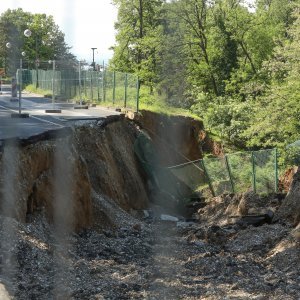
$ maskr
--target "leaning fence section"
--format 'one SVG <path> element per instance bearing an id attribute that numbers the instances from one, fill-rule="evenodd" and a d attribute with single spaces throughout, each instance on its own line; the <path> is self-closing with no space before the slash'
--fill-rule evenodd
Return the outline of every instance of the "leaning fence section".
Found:
<path id="1" fill-rule="evenodd" d="M 35 88 L 42 89 L 45 93 L 50 95 L 54 94 L 56 100 L 63 101 L 80 101 L 96 103 L 116 107 L 130 109 L 136 111 L 138 110 L 139 92 L 138 77 L 133 74 L 112 71 L 105 69 L 99 71 L 87 70 L 80 66 L 72 65 L 67 67 L 63 64 L 63 68 L 58 62 L 55 66 L 45 64 L 43 68 L 27 69 L 22 69 L 22 78 L 24 86 L 32 84 Z"/>
<path id="2" fill-rule="evenodd" d="M 277 149 L 264 150 L 249 152 L 244 152 L 229 154 L 219 158 L 205 158 L 201 160 L 191 162 L 169 168 L 172 174 L 194 191 L 199 192 L 207 196 L 211 195 L 216 196 L 225 193 L 239 193 L 252 190 L 260 194 L 268 194 L 273 192 L 277 192 L 278 186 Z"/>

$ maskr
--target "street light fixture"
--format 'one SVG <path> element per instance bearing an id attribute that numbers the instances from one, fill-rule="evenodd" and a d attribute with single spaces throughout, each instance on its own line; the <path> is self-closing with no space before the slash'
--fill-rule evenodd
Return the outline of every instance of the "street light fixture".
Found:
<path id="1" fill-rule="evenodd" d="M 26 29 L 24 32 L 24 36 L 26 37 L 30 37 L 32 33 L 29 29 Z"/>
<path id="2" fill-rule="evenodd" d="M 21 105 L 22 97 L 22 67 L 23 65 L 22 58 L 20 58 L 20 63 L 19 74 L 19 110 L 18 114 L 11 114 L 11 117 L 21 117 L 19 118 L 29 117 L 29 114 L 23 113 L 22 115 L 22 103 Z M 26 37 L 30 37 L 31 35 L 31 31 L 28 29 L 27 28 L 24 32 L 24 36 Z M 7 41 L 6 46 L 9 50 L 12 46 L 13 45 L 9 42 L 8 43 Z M 23 57 L 26 56 L 26 52 L 24 51 L 20 53 Z"/>

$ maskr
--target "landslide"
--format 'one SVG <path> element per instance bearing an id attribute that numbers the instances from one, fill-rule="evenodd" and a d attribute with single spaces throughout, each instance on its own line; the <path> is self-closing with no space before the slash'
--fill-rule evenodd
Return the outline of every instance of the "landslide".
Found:
<path id="1" fill-rule="evenodd" d="M 212 140 L 207 133 L 204 128 L 203 122 L 189 117 L 173 115 L 166 115 L 144 110 L 141 110 L 140 113 L 134 116 L 134 121 L 142 127 L 149 134 L 153 141 L 155 149 L 159 156 L 161 164 L 167 166 L 173 165 L 192 160 L 196 160 L 202 158 L 205 152 L 210 153 L 216 156 L 222 155 L 224 151 L 221 144 Z"/>
<path id="2" fill-rule="evenodd" d="M 133 144 L 140 130 L 135 124 L 120 117 L 114 117 L 107 120 L 77 122 L 67 135 L 59 134 L 50 139 L 22 141 L 23 146 L 17 148 L 15 143 L 7 144 L 2 149 L 0 169 L 1 173 L 1 196 L 2 212 L 0 218 L 0 299 L 158 299 L 299 299 L 300 293 L 299 280 L 300 276 L 299 219 L 299 170 L 295 176 L 287 197 L 283 200 L 276 197 L 262 198 L 251 192 L 240 195 L 224 195 L 207 200 L 207 205 L 197 210 L 192 221 L 181 218 L 179 222 L 163 221 L 150 209 L 147 182 L 134 154 Z M 254 227 L 231 222 L 230 215 L 248 213 L 252 209 L 274 209 L 276 222 Z M 70 207 L 59 205 L 55 198 L 62 192 L 65 197 L 71 196 L 64 189 L 73 196 L 74 228 L 60 239 L 54 225 L 58 209 L 60 218 L 68 217 Z M 175 131 L 178 140 L 184 141 L 184 136 L 194 137 L 201 133 L 202 128 L 186 126 L 188 131 Z M 159 132 L 159 125 L 156 129 L 148 125 L 142 128 L 152 130 L 153 137 L 163 137 Z M 14 206 L 2 205 L 8 201 L 13 201 Z M 164 137 L 170 142 L 166 129 Z M 165 149 L 165 158 L 171 149 Z M 185 149 L 177 142 L 180 151 Z M 200 142 L 200 153 L 203 148 Z M 156 147 L 162 146 L 160 141 Z"/>
<path id="3" fill-rule="evenodd" d="M 122 117 L 114 117 L 107 120 L 81 122 L 77 122 L 68 135 L 62 135 L 59 131 L 50 140 L 44 136 L 32 138 L 28 141 L 12 141 L 4 146 L 1 155 L 0 167 L 1 177 L 1 198 L 2 214 L 12 217 L 21 222 L 29 221 L 32 215 L 42 212 L 52 223 L 55 209 L 62 209 L 62 217 L 67 217 L 67 211 L 73 211 L 73 229 L 78 230 L 95 226 L 99 228 L 121 226 L 122 222 L 131 222 L 123 218 L 131 218 L 126 212 L 147 207 L 148 199 L 145 183 L 134 155 L 133 146 L 137 130 L 135 125 L 127 121 Z M 71 186 L 68 192 L 74 200 L 66 207 L 55 207 L 55 195 L 63 193 L 64 189 L 71 181 Z M 14 205 L 13 209 L 8 209 L 6 203 L 13 201 Z M 59 178 L 59 184 L 55 181 Z"/>

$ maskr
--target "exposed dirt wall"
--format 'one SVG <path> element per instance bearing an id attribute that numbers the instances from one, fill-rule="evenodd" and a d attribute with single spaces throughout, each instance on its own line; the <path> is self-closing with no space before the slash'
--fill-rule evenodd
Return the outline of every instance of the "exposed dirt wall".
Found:
<path id="1" fill-rule="evenodd" d="M 68 137 L 58 137 L 54 139 L 37 141 L 38 137 L 34 138 L 30 145 L 26 142 L 16 145 L 4 146 L 1 154 L 0 167 L 1 178 L 0 191 L 2 214 L 15 217 L 20 222 L 30 221 L 30 216 L 37 212 L 43 212 L 51 223 L 57 214 L 63 218 L 72 213 L 72 225 L 76 229 L 91 227 L 97 222 L 97 226 L 118 226 L 117 219 L 109 212 L 105 201 L 110 202 L 110 207 L 115 203 L 120 211 L 129 211 L 133 209 L 141 209 L 147 206 L 148 200 L 145 184 L 139 172 L 138 164 L 134 155 L 133 146 L 136 133 L 136 127 L 121 117 L 110 120 L 86 122 L 77 124 Z M 70 203 L 63 206 L 61 203 L 64 198 L 72 199 Z"/>
<path id="2" fill-rule="evenodd" d="M 84 157 L 90 177 L 92 188 L 98 193 L 107 196 L 115 201 L 125 210 L 134 209 L 140 209 L 146 206 L 148 202 L 148 198 L 144 182 L 139 171 L 139 166 L 134 153 L 133 146 L 136 136 L 136 129 L 134 125 L 124 119 L 110 124 L 106 126 L 102 126 L 101 121 L 95 126 L 81 126 L 76 129 L 76 143 L 79 154 Z"/>
<path id="3" fill-rule="evenodd" d="M 293 177 L 291 185 L 288 193 L 277 213 L 276 215 L 276 219 L 283 219 L 289 221 L 292 225 L 297 226 L 300 222 L 300 167 L 298 167 L 296 172 Z"/>
<path id="4" fill-rule="evenodd" d="M 67 144 L 71 143 L 71 137 L 66 138 L 49 141 L 41 141 L 25 147 L 19 147 L 12 145 L 4 147 L 4 152 L 0 164 L 1 180 L 1 206 L 3 214 L 9 214 L 16 218 L 18 221 L 25 222 L 28 216 L 37 211 L 43 210 L 49 220 L 53 220 L 55 195 L 55 173 L 61 173 L 62 166 L 55 164 L 55 152 L 59 143 Z M 74 224 L 75 228 L 90 226 L 91 206 L 91 202 L 90 198 L 91 190 L 86 167 L 84 163 L 75 150 L 72 151 L 66 153 L 65 160 L 72 165 L 73 173 L 60 178 L 61 184 L 65 184 L 69 180 L 71 180 L 70 192 L 73 198 L 73 205 L 67 209 L 72 210 L 74 214 Z M 10 203 L 15 203 L 11 209 L 9 207 Z"/>
<path id="5" fill-rule="evenodd" d="M 223 155 L 223 150 L 221 145 L 210 139 L 206 131 L 205 133 L 203 122 L 189 117 L 177 116 L 170 116 L 143 110 L 139 114 L 134 117 L 135 121 L 140 125 L 142 129 L 146 130 L 153 140 L 158 153 L 160 154 L 161 163 L 164 165 L 172 165 L 182 163 L 188 160 L 196 160 L 202 158 L 204 151 L 218 156 Z"/>

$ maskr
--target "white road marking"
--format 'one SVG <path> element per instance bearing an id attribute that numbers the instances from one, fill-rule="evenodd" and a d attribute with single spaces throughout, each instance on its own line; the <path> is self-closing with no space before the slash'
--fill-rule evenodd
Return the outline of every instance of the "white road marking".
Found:
<path id="1" fill-rule="evenodd" d="M 31 118 L 36 119 L 40 121 L 48 123 L 53 125 L 58 126 L 62 128 L 62 127 L 66 127 L 65 126 L 57 123 L 42 119 L 35 116 L 30 116 Z"/>
<path id="2" fill-rule="evenodd" d="M 57 123 L 42 119 L 35 116 L 29 115 L 30 118 L 36 119 L 43 122 L 51 124 L 57 126 L 61 127 L 65 127 L 66 126 Z M 20 112 L 17 110 L 13 110 L 15 109 L 8 108 L 4 106 L 0 105 L 0 107 L 6 110 L 11 111 L 16 113 Z"/>

